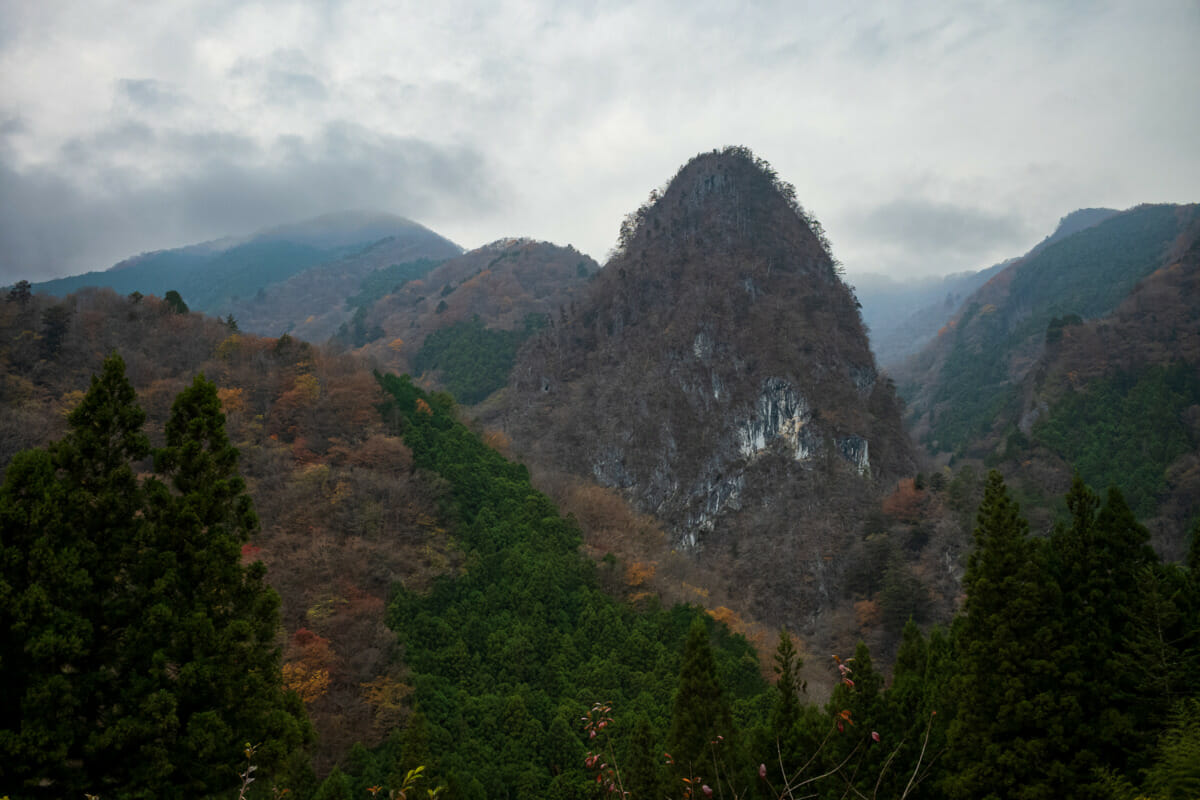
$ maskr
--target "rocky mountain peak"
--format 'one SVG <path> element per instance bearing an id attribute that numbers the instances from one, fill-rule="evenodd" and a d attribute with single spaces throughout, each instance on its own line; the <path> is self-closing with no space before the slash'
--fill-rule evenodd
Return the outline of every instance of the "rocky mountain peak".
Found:
<path id="1" fill-rule="evenodd" d="M 637 507 L 660 518 L 673 533 L 677 546 L 696 552 L 738 548 L 765 538 L 819 561 L 842 548 L 835 541 L 804 541 L 796 525 L 831 530 L 817 519 L 862 512 L 878 485 L 912 469 L 912 452 L 902 429 L 893 388 L 877 371 L 852 292 L 840 279 L 819 227 L 767 165 L 744 148 L 731 148 L 695 158 L 623 224 L 618 251 L 575 304 L 524 349 L 511 378 L 502 421 L 519 452 L 537 465 L 575 474 L 624 491 Z"/>

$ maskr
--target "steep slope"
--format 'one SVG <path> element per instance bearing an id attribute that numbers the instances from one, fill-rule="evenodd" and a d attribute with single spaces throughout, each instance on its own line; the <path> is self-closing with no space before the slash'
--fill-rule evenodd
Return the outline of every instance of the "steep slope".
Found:
<path id="1" fill-rule="evenodd" d="M 851 537 L 847 532 L 877 485 L 911 470 L 913 461 L 891 385 L 878 376 L 852 293 L 842 282 L 818 226 L 795 202 L 794 191 L 745 148 L 731 148 L 695 157 L 623 225 L 619 252 L 591 283 L 585 296 L 523 351 L 496 420 L 511 435 L 516 449 L 535 463 L 621 489 L 640 508 L 663 520 L 679 546 L 710 558 L 731 558 L 730 577 L 757 593 L 757 611 L 774 620 L 816 614 Z"/>
<path id="2" fill-rule="evenodd" d="M 352 317 L 355 309 L 349 301 L 363 292 L 365 287 L 388 275 L 396 279 L 401 275 L 421 276 L 445 259 L 458 255 L 462 250 L 449 241 L 438 238 L 397 236 L 393 235 L 374 242 L 357 251 L 313 267 L 265 288 L 253 296 L 234 301 L 228 300 L 216 306 L 211 312 L 222 316 L 232 314 L 243 330 L 268 335 L 276 335 L 285 332 L 309 342 L 325 342 Z"/>
<path id="3" fill-rule="evenodd" d="M 863 318 L 871 334 L 872 346 L 881 367 L 889 369 L 900 364 L 923 347 L 960 311 L 963 301 L 999 272 L 1015 262 L 1018 258 L 1011 258 L 982 270 L 900 282 L 886 275 L 868 274 L 854 276 L 857 296 L 863 307 Z M 1054 232 L 1027 253 L 1026 258 L 1064 238 L 1101 223 L 1120 212 L 1104 208 L 1079 209 L 1061 218 Z"/>
<path id="4" fill-rule="evenodd" d="M 870 335 L 872 347 L 879 365 L 885 369 L 901 362 L 924 346 L 958 310 L 963 300 L 1013 260 L 1009 260 L 978 271 L 905 281 L 878 274 L 862 274 L 854 277 L 855 293 L 862 306 L 862 316 Z"/>
<path id="5" fill-rule="evenodd" d="M 259 232 L 243 239 L 229 238 L 187 247 L 144 254 L 125 260 L 107 270 L 35 284 L 35 292 L 63 296 L 84 287 L 109 287 L 122 294 L 136 292 L 161 296 L 170 289 L 178 290 L 192 309 L 225 314 L 237 301 L 256 297 L 261 291 L 318 265 L 334 261 L 333 270 L 340 270 L 337 262 L 345 256 L 353 255 L 386 238 L 402 244 L 406 260 L 421 258 L 445 258 L 457 254 L 461 249 L 419 224 L 397 216 L 346 211 Z"/>
<path id="6" fill-rule="evenodd" d="M 961 311 L 923 351 L 894 372 L 909 406 L 909 421 L 915 433 L 932 452 L 987 454 L 1014 423 L 1020 402 L 1019 384 L 1043 351 L 1048 328 L 1054 320 L 1099 318 L 1113 311 L 1143 278 L 1166 264 L 1173 245 L 1200 214 L 1200 206 L 1146 205 L 1112 216 L 1095 225 L 1039 247 L 1005 269 L 966 300 Z"/>
<path id="7" fill-rule="evenodd" d="M 1087 322 L 1078 317 L 1054 321 L 1047 332 L 1045 349 L 1022 381 L 1017 429 L 1003 441 L 1003 466 L 1032 496 L 1060 492 L 1076 469 L 1093 487 L 1120 486 L 1134 512 L 1151 528 L 1156 547 L 1166 558 L 1181 559 L 1185 550 L 1187 529 L 1200 510 L 1200 218 L 1182 235 L 1160 269 L 1147 276 L 1112 314 Z"/>
<path id="8" fill-rule="evenodd" d="M 472 396 L 462 400 L 473 403 L 505 383 L 519 343 L 551 317 L 560 313 L 599 268 L 595 261 L 573 248 L 525 239 L 504 239 L 440 263 L 425 274 L 402 281 L 374 301 L 370 292 L 351 301 L 358 304 L 353 316 L 340 328 L 336 339 L 343 345 L 359 349 L 378 363 L 399 372 L 431 373 L 428 377 L 447 388 L 444 374 L 447 363 L 459 364 L 462 381 L 473 384 Z M 430 336 L 444 331 L 431 349 L 425 349 Z"/>

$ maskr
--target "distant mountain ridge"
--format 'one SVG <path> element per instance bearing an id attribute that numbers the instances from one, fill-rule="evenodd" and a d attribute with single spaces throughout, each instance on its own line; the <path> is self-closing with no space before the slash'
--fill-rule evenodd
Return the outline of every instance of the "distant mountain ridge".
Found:
<path id="1" fill-rule="evenodd" d="M 1106 218 L 1102 222 L 1035 248 L 1029 255 L 1003 269 L 965 301 L 960 312 L 923 351 L 896 371 L 897 382 L 909 405 L 908 417 L 915 433 L 934 452 L 959 452 L 992 431 L 998 420 L 1010 418 L 1004 411 L 1016 402 L 1016 386 L 1042 351 L 1048 323 L 1071 313 L 1085 320 L 1103 316 L 1116 308 L 1140 280 L 1164 265 L 1173 245 L 1200 212 L 1200 206 L 1145 205 Z"/>
<path id="2" fill-rule="evenodd" d="M 404 241 L 413 257 L 450 257 L 462 249 L 430 230 L 404 217 L 369 212 L 343 212 L 264 230 L 246 237 L 228 237 L 190 246 L 141 254 L 121 261 L 110 269 L 34 284 L 34 291 L 62 296 L 88 286 L 107 287 L 124 294 L 138 292 L 162 296 L 167 290 L 178 290 L 192 309 L 223 314 L 233 303 L 254 297 L 261 291 L 316 266 L 337 261 L 360 252 L 379 241 L 389 238 Z"/>
<path id="3" fill-rule="evenodd" d="M 1018 260 L 1015 256 L 978 271 L 971 271 L 942 276 L 899 281 L 886 275 L 867 273 L 854 276 L 857 296 L 863 307 L 863 318 L 871 333 L 872 346 L 881 367 L 891 368 L 917 352 L 936 335 L 937 331 L 959 312 L 964 300 L 999 272 Z M 1057 241 L 1098 224 L 1121 212 L 1105 208 L 1078 209 L 1061 218 L 1055 230 L 1026 254 L 1026 258 Z"/>

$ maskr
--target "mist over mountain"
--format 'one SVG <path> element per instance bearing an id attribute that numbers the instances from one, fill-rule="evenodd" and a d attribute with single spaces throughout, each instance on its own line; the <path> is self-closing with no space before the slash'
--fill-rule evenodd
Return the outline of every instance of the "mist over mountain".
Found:
<path id="1" fill-rule="evenodd" d="M 905 280 L 878 273 L 862 273 L 854 276 L 855 292 L 862 305 L 863 317 L 871 336 L 872 347 L 882 368 L 894 367 L 924 346 L 959 310 L 965 299 L 999 272 L 1019 259 L 1015 256 L 981 270 L 938 276 L 928 276 Z M 1093 208 L 1074 211 L 1061 219 L 1054 232 L 1027 253 L 1026 257 L 1058 240 L 1100 223 L 1119 212 L 1113 209 Z"/>
<path id="2" fill-rule="evenodd" d="M 333 272 L 360 278 L 377 265 L 369 255 L 357 266 L 340 262 L 351 260 L 384 239 L 393 240 L 391 258 L 444 258 L 462 251 L 458 246 L 413 221 L 392 215 L 364 212 L 347 212 L 325 215 L 306 221 L 268 229 L 244 238 L 226 238 L 175 249 L 146 253 L 126 259 L 107 270 L 34 284 L 35 291 L 62 296 L 84 287 L 109 287 L 122 294 L 136 292 L 161 296 L 171 290 L 178 291 L 191 308 L 212 313 L 225 313 L 240 301 L 248 300 L 268 289 L 312 268 L 329 264 Z M 284 315 L 290 316 L 299 312 L 289 308 Z M 281 292 L 283 298 L 295 293 Z"/>

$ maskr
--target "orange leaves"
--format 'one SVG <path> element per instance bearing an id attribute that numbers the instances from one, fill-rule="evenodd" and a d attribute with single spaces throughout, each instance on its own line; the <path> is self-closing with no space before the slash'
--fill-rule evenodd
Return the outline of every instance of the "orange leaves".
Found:
<path id="1" fill-rule="evenodd" d="M 244 412 L 246 408 L 246 402 L 244 396 L 244 390 L 239 387 L 231 387 L 227 388 L 219 388 L 217 392 L 218 397 L 221 403 L 223 412 L 228 415 L 235 413 Z"/>
<path id="2" fill-rule="evenodd" d="M 284 688 L 291 691 L 295 691 L 306 705 L 314 703 L 327 693 L 330 685 L 330 674 L 328 669 L 312 669 L 303 662 L 290 662 L 283 665 L 282 670 Z"/>
<path id="3" fill-rule="evenodd" d="M 417 412 L 425 415 L 432 416 L 432 409 L 424 399 L 418 397 L 416 400 L 416 408 Z"/>
<path id="4" fill-rule="evenodd" d="M 640 586 L 654 577 L 657 567 L 657 563 L 653 561 L 633 561 L 626 566 L 625 582 L 627 586 L 632 587 Z"/>
<path id="5" fill-rule="evenodd" d="M 855 619 L 857 625 L 863 629 L 872 629 L 878 625 L 882 618 L 882 611 L 878 603 L 871 600 L 865 599 L 854 603 Z"/>
<path id="6" fill-rule="evenodd" d="M 907 478 L 900 480 L 895 491 L 882 502 L 882 512 L 896 520 L 911 523 L 919 522 L 922 518 L 927 500 L 927 496 L 924 491 L 916 489 L 914 479 Z"/>
<path id="7" fill-rule="evenodd" d="M 288 662 L 283 665 L 283 675 L 285 687 L 296 692 L 306 704 L 314 703 L 326 694 L 330 685 L 331 668 L 337 660 L 328 640 L 305 628 L 301 628 L 293 634 L 288 651 Z"/>
<path id="8" fill-rule="evenodd" d="M 388 346 L 393 352 L 399 353 L 403 348 L 405 343 L 403 339 L 398 337 L 391 341 Z"/>

